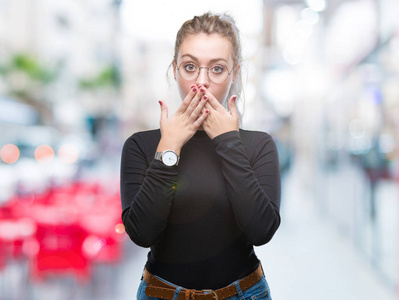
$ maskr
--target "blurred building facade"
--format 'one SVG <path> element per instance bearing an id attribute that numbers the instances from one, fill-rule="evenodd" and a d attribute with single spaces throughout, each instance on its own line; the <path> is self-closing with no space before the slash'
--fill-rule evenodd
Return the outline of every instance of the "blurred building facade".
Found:
<path id="1" fill-rule="evenodd" d="M 41 145 L 47 145 L 51 147 L 54 154 L 50 163 L 46 166 L 48 170 L 53 169 L 59 177 L 76 176 L 76 172 L 85 161 L 93 161 L 110 151 L 118 151 L 120 142 L 117 119 L 120 109 L 120 77 L 119 66 L 121 29 L 120 24 L 120 1 L 53 1 L 39 0 L 29 1 L 21 0 L 13 1 L 5 0 L 0 3 L 0 148 L 6 145 L 15 145 L 19 148 L 13 155 L 17 158 L 5 164 L 5 159 L 1 160 L 2 178 L 8 178 L 1 183 L 3 188 L 0 194 L 0 201 L 5 200 L 21 181 L 41 183 L 35 188 L 40 190 L 51 183 L 50 175 L 36 176 L 33 169 L 39 169 L 43 166 L 35 156 L 35 150 Z M 71 162 L 58 164 L 62 152 L 61 148 L 66 145 L 75 158 Z M 32 167 L 32 172 L 23 172 L 24 163 Z"/>
<path id="2" fill-rule="evenodd" d="M 285 128 L 286 123 L 275 133 L 281 145 L 290 147 L 294 151 L 281 151 L 282 161 L 286 160 L 286 153 L 295 153 L 295 160 L 305 166 L 303 182 L 317 201 L 321 214 L 333 220 L 337 229 L 349 238 L 360 255 L 367 259 L 381 279 L 394 291 L 399 281 L 398 273 L 399 257 L 399 228 L 398 181 L 399 93 L 398 84 L 399 68 L 398 63 L 399 21 L 393 15 L 399 8 L 399 1 L 307 1 L 308 6 L 304 6 L 302 1 L 280 1 L 264 0 L 263 65 L 261 85 L 258 89 L 263 89 L 263 100 L 268 103 L 280 120 L 288 121 L 290 132 L 288 140 Z"/>
<path id="3" fill-rule="evenodd" d="M 1 7 L 0 14 L 0 42 L 1 64 L 3 68 L 2 93 L 22 95 L 22 91 L 38 94 L 32 99 L 23 99 L 31 105 L 38 107 L 47 106 L 50 116 L 44 116 L 44 122 L 66 124 L 68 128 L 76 126 L 81 131 L 85 114 L 92 115 L 104 115 L 114 111 L 117 106 L 117 95 L 113 91 L 118 79 L 118 67 L 120 28 L 119 11 L 120 1 L 35 1 L 18 0 L 14 1 L 5 0 L 0 3 Z M 23 59 L 28 60 L 27 64 L 35 65 L 39 72 L 49 72 L 52 78 L 43 79 L 23 68 Z M 18 66 L 18 59 L 22 60 Z M 111 79 L 106 78 L 107 74 Z"/>

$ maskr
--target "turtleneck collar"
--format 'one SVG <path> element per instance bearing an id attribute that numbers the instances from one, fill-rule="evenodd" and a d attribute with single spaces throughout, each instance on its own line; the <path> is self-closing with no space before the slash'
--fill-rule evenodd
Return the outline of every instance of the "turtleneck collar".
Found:
<path id="1" fill-rule="evenodd" d="M 193 137 L 192 136 L 192 140 L 199 141 L 209 141 L 211 140 L 207 134 L 204 130 L 197 130 Z"/>

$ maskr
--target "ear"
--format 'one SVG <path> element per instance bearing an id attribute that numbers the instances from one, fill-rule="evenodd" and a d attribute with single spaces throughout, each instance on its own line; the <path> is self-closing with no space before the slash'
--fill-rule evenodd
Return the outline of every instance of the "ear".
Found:
<path id="1" fill-rule="evenodd" d="M 234 83 L 238 77 L 240 70 L 240 64 L 238 64 L 235 69 L 234 72 L 233 79 Z"/>
<path id="2" fill-rule="evenodd" d="M 172 63 L 171 63 L 173 67 L 174 80 L 175 79 L 176 80 L 177 67 L 176 63 L 177 62 L 173 59 Z"/>

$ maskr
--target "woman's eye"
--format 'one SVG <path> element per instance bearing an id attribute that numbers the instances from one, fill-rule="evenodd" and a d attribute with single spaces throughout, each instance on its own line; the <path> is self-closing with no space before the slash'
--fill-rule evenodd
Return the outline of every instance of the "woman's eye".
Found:
<path id="1" fill-rule="evenodd" d="M 213 66 L 211 69 L 213 73 L 222 73 L 224 70 L 225 69 L 221 66 Z"/>
<path id="2" fill-rule="evenodd" d="M 186 71 L 191 72 L 195 71 L 196 69 L 196 65 L 192 64 L 186 64 L 188 65 L 184 65 L 186 66 L 184 67 Z"/>

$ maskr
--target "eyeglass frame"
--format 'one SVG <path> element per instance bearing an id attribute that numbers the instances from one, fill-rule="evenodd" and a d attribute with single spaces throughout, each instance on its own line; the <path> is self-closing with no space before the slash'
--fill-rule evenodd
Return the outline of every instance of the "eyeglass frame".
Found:
<path id="1" fill-rule="evenodd" d="M 228 67 L 224 65 L 228 72 L 228 74 L 224 80 L 220 82 L 215 82 L 212 80 L 211 79 L 209 75 L 209 69 L 218 64 L 212 64 L 211 66 L 207 67 L 199 66 L 193 62 L 190 62 L 193 64 L 198 67 L 198 73 L 196 77 L 192 79 L 186 79 L 180 74 L 180 70 L 181 66 L 185 61 L 181 62 L 178 68 L 176 68 L 178 73 L 181 78 L 187 81 L 194 80 L 196 80 L 199 76 L 202 68 L 207 70 L 207 76 L 210 81 L 216 84 L 218 84 L 222 83 L 227 80 L 227 79 L 233 71 L 235 67 L 235 64 L 230 71 L 229 71 Z"/>

